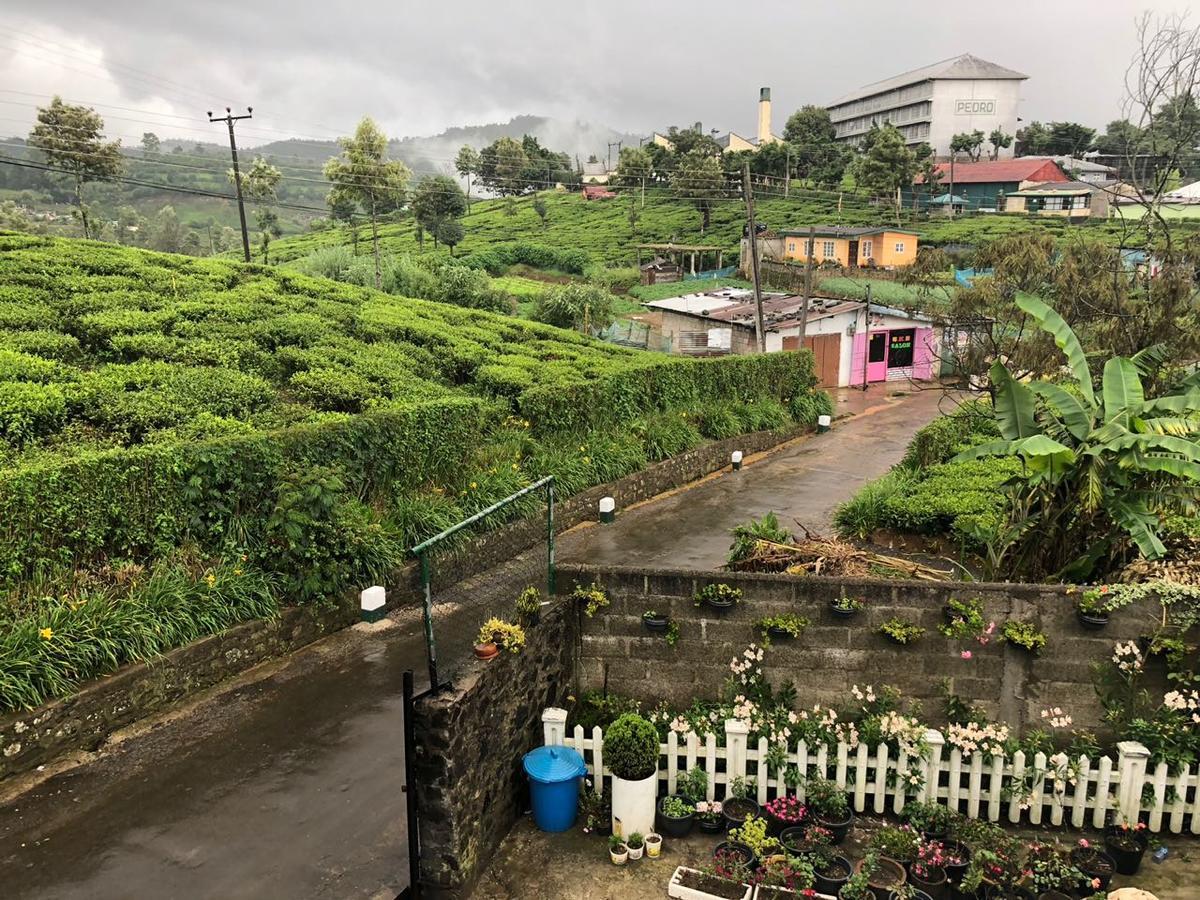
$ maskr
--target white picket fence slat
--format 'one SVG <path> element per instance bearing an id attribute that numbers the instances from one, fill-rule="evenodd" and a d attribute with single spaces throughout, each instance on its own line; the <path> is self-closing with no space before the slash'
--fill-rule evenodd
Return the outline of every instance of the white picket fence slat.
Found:
<path id="1" fill-rule="evenodd" d="M 1149 831 L 1200 834 L 1200 766 L 1172 771 L 1162 762 L 1149 771 L 1149 751 L 1137 742 L 1120 742 L 1116 761 L 1105 755 L 1094 761 L 1082 755 L 1063 779 L 1041 751 L 1029 763 L 1021 750 L 1010 758 L 973 754 L 967 757 L 955 746 L 944 759 L 945 737 L 937 730 L 926 731 L 927 755 L 915 759 L 902 752 L 894 759 L 888 746 L 809 746 L 802 742 L 785 750 L 784 764 L 772 773 L 767 739 L 761 737 L 751 746 L 747 723 L 729 719 L 721 736 L 671 733 L 660 749 L 659 779 L 665 792 L 675 793 L 680 775 L 699 765 L 707 775 L 707 800 L 723 799 L 734 779 L 754 780 L 758 802 L 794 792 L 804 801 L 804 778 L 817 776 L 831 779 L 849 794 L 855 811 L 899 812 L 913 799 L 939 801 L 972 817 L 999 821 L 1006 815 L 1010 823 L 1040 824 L 1045 816 L 1055 825 L 1104 827 L 1110 812 L 1133 820 L 1146 810 Z M 604 765 L 602 728 L 594 727 L 589 735 L 577 724 L 568 735 L 565 710 L 549 708 L 543 714 L 544 744 L 572 746 L 585 758 L 596 794 L 603 790 L 603 778 L 612 775 Z M 793 768 L 802 777 L 794 791 L 786 786 Z M 914 772 L 923 776 L 922 785 L 910 786 L 907 776 Z"/>

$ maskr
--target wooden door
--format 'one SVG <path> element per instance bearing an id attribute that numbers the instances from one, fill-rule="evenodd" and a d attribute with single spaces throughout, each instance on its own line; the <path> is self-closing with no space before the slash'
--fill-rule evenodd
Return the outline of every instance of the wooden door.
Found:
<path id="1" fill-rule="evenodd" d="M 838 387 L 841 350 L 841 334 L 823 334 L 806 337 L 804 346 L 814 354 L 814 372 L 817 377 L 819 387 Z M 783 350 L 799 350 L 799 336 L 783 337 Z"/>

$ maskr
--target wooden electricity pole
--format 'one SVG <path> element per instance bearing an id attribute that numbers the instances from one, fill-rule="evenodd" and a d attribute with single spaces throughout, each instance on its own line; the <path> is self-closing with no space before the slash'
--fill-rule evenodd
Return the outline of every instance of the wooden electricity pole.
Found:
<path id="1" fill-rule="evenodd" d="M 239 120 L 252 118 L 252 108 L 248 106 L 246 115 L 233 116 L 228 106 L 225 117 L 214 118 L 212 112 L 208 111 L 209 123 L 225 122 L 228 128 L 237 201 L 240 220 L 244 257 L 244 261 L 248 263 L 251 259 L 239 164 L 234 131 L 234 123 Z"/>
<path id="2" fill-rule="evenodd" d="M 803 305 L 801 311 L 799 330 L 799 342 L 798 349 L 804 349 L 805 345 L 807 323 L 812 293 L 812 281 L 813 259 L 815 239 L 815 226 L 810 226 L 807 248 L 807 254 L 803 295 Z"/>
<path id="3" fill-rule="evenodd" d="M 756 314 L 755 319 L 756 340 L 758 345 L 759 352 L 765 352 L 765 327 L 764 323 L 756 226 L 750 177 L 749 163 L 746 162 L 743 171 L 743 190 L 747 213 L 749 244 Z"/>

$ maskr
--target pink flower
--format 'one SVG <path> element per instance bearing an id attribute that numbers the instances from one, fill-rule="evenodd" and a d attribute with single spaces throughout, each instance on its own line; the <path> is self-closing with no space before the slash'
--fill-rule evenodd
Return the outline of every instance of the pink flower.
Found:
<path id="1" fill-rule="evenodd" d="M 967 660 L 972 659 L 972 652 L 969 650 L 963 650 L 960 655 L 962 659 Z"/>
<path id="2" fill-rule="evenodd" d="M 1088 840 L 1082 837 L 1078 842 L 1078 846 L 1085 849 L 1090 847 L 1090 844 Z"/>

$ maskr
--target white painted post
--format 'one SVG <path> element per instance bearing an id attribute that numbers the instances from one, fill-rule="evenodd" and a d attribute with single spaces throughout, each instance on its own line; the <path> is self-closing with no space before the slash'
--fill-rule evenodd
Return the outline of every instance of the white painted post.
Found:
<path id="1" fill-rule="evenodd" d="M 756 768 L 757 800 L 760 806 L 765 804 L 768 798 L 769 772 L 767 757 L 769 749 L 766 737 L 760 737 L 757 748 L 757 764 Z"/>
<path id="2" fill-rule="evenodd" d="M 1025 752 L 1018 749 L 1013 756 L 1010 786 L 1014 788 L 1009 804 L 1009 821 L 1014 824 L 1019 823 L 1021 816 L 1021 807 L 1024 799 L 1023 794 L 1023 788 L 1017 790 L 1016 786 L 1022 783 L 1025 767 Z"/>
<path id="3" fill-rule="evenodd" d="M 599 513 L 599 521 L 604 524 L 612 524 L 615 520 L 615 500 L 611 497 L 605 497 L 600 500 L 598 505 Z"/>
<path id="4" fill-rule="evenodd" d="M 979 818 L 979 814 L 981 798 L 982 770 L 983 762 L 982 753 L 977 752 L 971 755 L 969 774 L 968 808 L 967 815 L 972 818 Z"/>
<path id="5" fill-rule="evenodd" d="M 864 811 L 867 782 L 868 756 L 868 747 L 864 744 L 860 743 L 857 749 L 855 763 L 855 776 L 853 798 L 853 808 L 855 812 L 860 813 Z M 840 745 L 839 759 L 845 745 Z"/>
<path id="6" fill-rule="evenodd" d="M 992 822 L 998 822 L 1001 814 L 1001 799 L 1004 770 L 1004 757 L 1000 754 L 995 754 L 991 759 L 991 772 L 989 783 L 988 819 Z"/>
<path id="7" fill-rule="evenodd" d="M 1148 748 L 1136 741 L 1122 741 L 1117 744 L 1118 756 L 1117 764 L 1118 772 L 1118 811 L 1121 821 L 1130 824 L 1137 822 L 1141 809 L 1142 794 L 1150 754 Z"/>
<path id="8" fill-rule="evenodd" d="M 672 729 L 667 736 L 667 792 L 670 796 L 676 793 L 678 769 L 678 733 Z"/>
<path id="9" fill-rule="evenodd" d="M 948 770 L 948 780 L 947 803 L 951 809 L 958 810 L 961 790 L 962 752 L 957 747 L 950 751 Z"/>
<path id="10" fill-rule="evenodd" d="M 1034 758 L 1034 777 L 1030 803 L 1029 817 L 1032 824 L 1040 824 L 1042 819 L 1044 799 L 1044 789 L 1046 781 L 1047 760 L 1044 752 L 1038 752 Z"/>
<path id="11" fill-rule="evenodd" d="M 741 450 L 732 451 L 731 458 L 732 471 L 737 471 L 741 470 L 743 462 L 743 454 Z"/>
<path id="12" fill-rule="evenodd" d="M 877 814 L 884 813 L 886 798 L 886 792 L 888 783 L 889 755 L 887 744 L 880 744 L 876 750 L 874 809 Z M 901 782 L 897 782 L 897 789 L 902 796 L 906 786 Z"/>
<path id="13" fill-rule="evenodd" d="M 560 746 L 564 744 L 567 713 L 565 709 L 551 707 L 544 710 L 542 718 L 544 729 L 544 745 L 549 746 Z"/>
<path id="14" fill-rule="evenodd" d="M 386 609 L 386 593 L 384 587 L 376 585 L 364 589 L 360 594 L 360 615 L 363 622 L 373 623 L 382 619 Z"/>
<path id="15" fill-rule="evenodd" d="M 707 775 L 706 800 L 710 802 L 714 802 L 717 777 L 717 767 L 716 762 L 717 756 L 716 735 L 710 731 L 706 736 L 705 745 L 705 770 Z"/>
<path id="16" fill-rule="evenodd" d="M 1096 778 L 1095 804 L 1092 822 L 1092 826 L 1097 829 L 1103 828 L 1105 824 L 1108 810 L 1111 800 L 1112 762 L 1111 758 L 1105 754 L 1099 761 Z"/>
<path id="17" fill-rule="evenodd" d="M 1161 831 L 1168 775 L 1168 767 L 1166 762 L 1159 762 L 1155 770 L 1153 778 L 1154 794 L 1154 801 L 1148 825 L 1150 830 L 1156 832 Z"/>
<path id="18" fill-rule="evenodd" d="M 1086 811 L 1086 802 L 1089 783 L 1092 778 L 1090 760 L 1086 755 L 1082 755 L 1078 761 L 1079 772 L 1073 792 L 1072 801 L 1072 811 L 1071 822 L 1074 827 L 1081 828 L 1084 823 Z"/>
<path id="19" fill-rule="evenodd" d="M 925 782 L 922 798 L 925 802 L 939 802 L 939 785 L 941 766 L 941 758 L 945 741 L 944 737 L 940 731 L 933 729 L 926 729 L 925 739 L 930 749 L 926 763 Z"/>
<path id="20" fill-rule="evenodd" d="M 727 781 L 726 796 L 729 796 L 729 789 L 735 779 L 740 777 L 744 779 L 746 775 L 749 723 L 736 719 L 727 719 L 725 723 L 726 743 L 726 759 Z"/>
<path id="21" fill-rule="evenodd" d="M 1186 808 L 1186 800 L 1189 781 L 1189 768 L 1185 765 L 1177 774 L 1174 786 L 1175 790 L 1175 799 L 1172 805 L 1169 825 L 1171 832 L 1177 834 L 1181 831 Z"/>
<path id="22" fill-rule="evenodd" d="M 593 750 L 593 785 L 596 795 L 602 795 L 604 782 L 603 743 L 603 733 L 599 725 L 593 727 L 593 736 L 592 740 Z"/>

